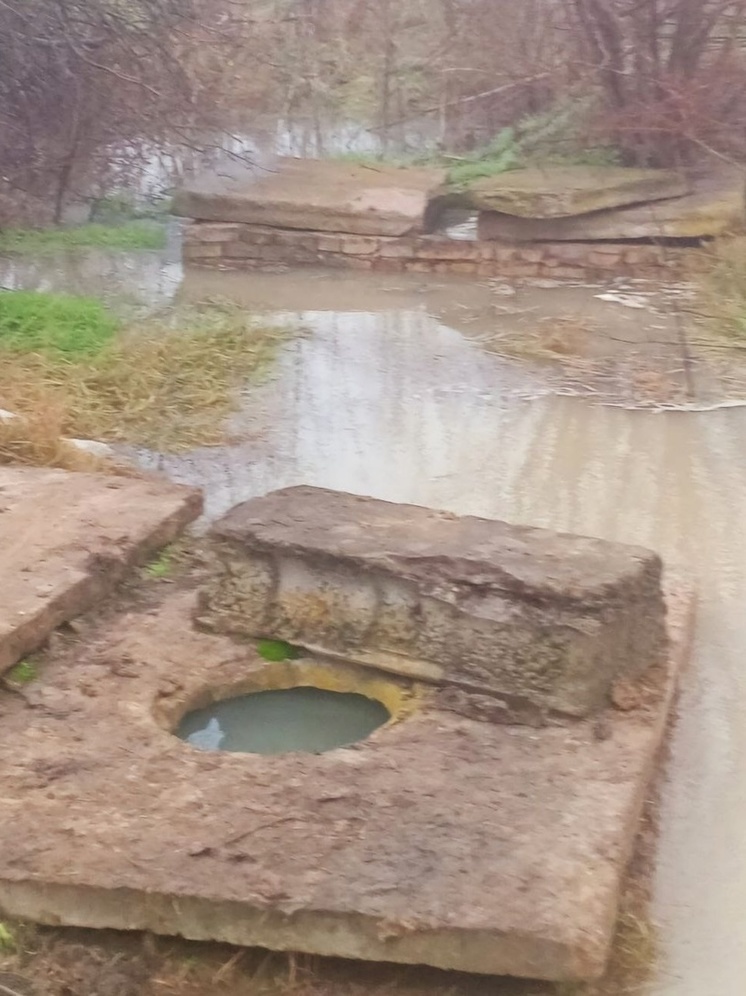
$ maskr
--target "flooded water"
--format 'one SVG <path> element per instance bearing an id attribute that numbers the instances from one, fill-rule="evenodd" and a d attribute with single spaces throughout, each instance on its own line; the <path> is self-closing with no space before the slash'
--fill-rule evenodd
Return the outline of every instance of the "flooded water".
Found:
<path id="1" fill-rule="evenodd" d="M 284 321 L 299 322 L 308 331 L 285 348 L 268 383 L 248 391 L 235 428 L 242 436 L 236 445 L 173 456 L 138 451 L 140 464 L 205 488 L 208 520 L 249 497 L 294 484 L 309 484 L 645 545 L 660 551 L 671 569 L 691 577 L 700 593 L 698 632 L 691 668 L 685 677 L 663 798 L 660 855 L 656 876 L 654 914 L 661 927 L 661 961 L 650 996 L 737 996 L 746 977 L 746 617 L 746 528 L 746 409 L 737 408 L 706 412 L 651 412 L 594 404 L 581 398 L 559 396 L 542 370 L 486 352 L 481 338 L 507 330 L 515 316 L 504 310 L 473 309 L 484 289 L 470 282 L 438 283 L 289 273 L 282 275 L 188 275 L 178 294 L 185 300 L 219 292 Z M 583 317 L 596 306 L 592 292 L 574 289 L 518 301 L 518 308 L 568 308 Z M 625 324 L 633 340 L 641 322 L 639 312 L 616 312 L 611 304 L 601 315 Z M 682 366 L 673 347 L 670 356 L 672 375 Z"/>
<path id="2" fill-rule="evenodd" d="M 382 703 L 359 694 L 334 692 L 310 687 L 300 687 L 260 692 L 222 701 L 188 714 L 181 722 L 177 735 L 199 749 L 262 754 L 278 754 L 296 751 L 319 753 L 361 741 L 389 720 L 390 715 Z"/>
<path id="3" fill-rule="evenodd" d="M 167 228 L 166 250 L 125 252 L 120 250 L 70 251 L 53 251 L 39 256 L 23 255 L 0 255 L 0 289 L 12 290 L 21 289 L 98 296 L 122 316 L 156 310 L 171 303 L 182 281 L 180 225 L 176 221 Z"/>

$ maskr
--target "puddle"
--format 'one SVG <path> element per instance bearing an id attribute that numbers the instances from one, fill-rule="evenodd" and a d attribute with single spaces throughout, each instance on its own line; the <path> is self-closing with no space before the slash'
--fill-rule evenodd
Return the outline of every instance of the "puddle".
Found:
<path id="1" fill-rule="evenodd" d="M 356 693 L 343 693 L 308 687 L 290 688 L 258 692 L 219 702 L 188 714 L 179 725 L 177 735 L 199 749 L 261 754 L 279 754 L 297 751 L 319 753 L 362 741 L 391 718 L 383 703 Z"/>

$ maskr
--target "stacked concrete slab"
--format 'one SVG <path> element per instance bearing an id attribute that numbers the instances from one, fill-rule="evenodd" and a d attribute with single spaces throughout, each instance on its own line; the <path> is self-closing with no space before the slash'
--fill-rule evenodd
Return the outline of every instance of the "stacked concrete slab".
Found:
<path id="1" fill-rule="evenodd" d="M 174 213 L 200 221 L 234 222 L 283 229 L 379 236 L 402 236 L 425 232 L 431 223 L 430 206 L 445 192 L 446 170 L 367 166 L 344 161 L 279 158 L 271 169 L 236 167 L 233 173 L 202 177 L 175 195 Z"/>
<path id="2" fill-rule="evenodd" d="M 746 182 L 741 171 L 721 171 L 701 176 L 673 171 L 575 167 L 544 170 L 527 169 L 477 181 L 464 195 L 466 201 L 479 212 L 478 231 L 480 239 L 514 243 L 569 242 L 607 242 L 708 239 L 741 229 L 746 215 Z"/>
<path id="3" fill-rule="evenodd" d="M 686 172 L 582 167 L 521 170 L 478 180 L 461 192 L 448 188 L 445 170 L 357 164 L 330 160 L 278 159 L 271 169 L 236 169 L 233 174 L 199 178 L 176 195 L 175 212 L 192 220 L 185 232 L 184 259 L 195 265 L 239 269 L 315 266 L 392 273 L 438 273 L 504 278 L 605 279 L 609 274 L 667 279 L 683 267 L 688 244 L 741 229 L 746 215 L 744 183 L 739 170 L 698 177 Z M 445 205 L 458 205 L 478 214 L 478 239 L 454 241 L 436 227 Z"/>

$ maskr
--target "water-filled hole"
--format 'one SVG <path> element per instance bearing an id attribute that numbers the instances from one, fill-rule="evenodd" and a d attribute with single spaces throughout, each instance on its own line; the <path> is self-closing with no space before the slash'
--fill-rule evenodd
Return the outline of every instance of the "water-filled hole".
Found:
<path id="1" fill-rule="evenodd" d="M 302 686 L 258 692 L 220 701 L 189 713 L 182 719 L 176 732 L 180 738 L 201 749 L 262 754 L 278 754 L 296 751 L 317 753 L 352 744 L 364 739 L 390 719 L 390 712 L 380 701 L 355 693 L 336 692 L 313 687 Z"/>

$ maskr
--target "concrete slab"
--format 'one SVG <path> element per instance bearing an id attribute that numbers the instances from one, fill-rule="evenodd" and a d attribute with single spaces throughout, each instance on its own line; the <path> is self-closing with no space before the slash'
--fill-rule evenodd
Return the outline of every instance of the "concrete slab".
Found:
<path id="1" fill-rule="evenodd" d="M 0 674 L 12 666 L 24 655 L 39 647 L 56 627 L 87 610 L 113 589 L 129 568 L 173 540 L 201 512 L 202 500 L 198 490 L 150 480 L 72 473 L 60 470 L 5 466 L 0 467 Z"/>
<path id="2" fill-rule="evenodd" d="M 486 240 L 504 241 L 508 243 L 573 241 L 577 242 L 655 239 L 704 239 L 741 231 L 746 223 L 746 185 L 740 170 L 736 173 L 721 173 L 699 179 L 688 195 L 658 202 L 590 213 L 572 217 L 528 218 L 487 211 L 480 212 L 478 223 L 478 238 Z"/>
<path id="3" fill-rule="evenodd" d="M 280 158 L 271 170 L 248 171 L 245 167 L 237 167 L 234 173 L 223 171 L 219 177 L 211 175 L 199 178 L 177 193 L 174 202 L 174 213 L 197 220 L 223 222 L 239 222 L 270 227 L 368 235 L 399 236 L 426 231 L 430 227 L 428 214 L 429 204 L 445 190 L 446 172 L 438 169 L 400 168 L 384 165 L 368 166 L 337 160 L 324 160 Z"/>
<path id="4" fill-rule="evenodd" d="M 620 885 L 688 642 L 692 601 L 679 595 L 670 599 L 671 660 L 617 697 L 619 706 L 600 718 L 534 727 L 468 721 L 420 696 L 415 714 L 375 732 L 365 743 L 319 755 L 258 756 L 199 751 L 169 733 L 186 709 L 255 688 L 319 682 L 324 674 L 352 681 L 371 672 L 313 660 L 271 665 L 260 660 L 251 646 L 190 629 L 194 594 L 165 588 L 161 606 L 121 617 L 106 616 L 89 642 L 55 658 L 21 697 L 2 695 L 0 794 L 0 912 L 45 923 L 133 929 L 284 950 L 557 980 L 595 977 L 602 972 L 611 940 Z"/>
<path id="5" fill-rule="evenodd" d="M 681 196 L 690 191 L 689 179 L 684 171 L 610 167 L 570 166 L 564 167 L 530 168 L 512 171 L 476 180 L 459 196 L 466 205 L 478 210 L 493 211 L 528 219 L 549 219 L 583 215 L 590 212 L 636 204 L 643 204 Z"/>
<path id="6" fill-rule="evenodd" d="M 516 697 L 533 707 L 583 716 L 607 703 L 614 681 L 660 662 L 666 651 L 660 558 L 649 550 L 593 539 L 309 487 L 296 486 L 238 505 L 212 528 L 217 556 L 213 574 L 201 595 L 199 624 L 216 631 L 252 638 L 280 638 L 315 651 L 415 678 L 492 695 Z"/>

